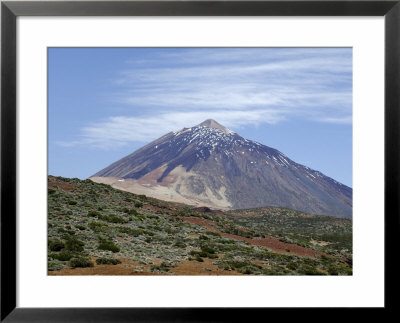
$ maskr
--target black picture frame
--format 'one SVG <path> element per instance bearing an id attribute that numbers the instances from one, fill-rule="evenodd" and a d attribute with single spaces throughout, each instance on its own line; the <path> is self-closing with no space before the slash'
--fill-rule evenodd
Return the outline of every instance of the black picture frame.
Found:
<path id="1" fill-rule="evenodd" d="M 228 322 L 239 321 L 245 316 L 251 321 L 257 317 L 265 315 L 265 311 L 282 311 L 286 309 L 201 308 L 56 308 L 16 308 L 17 290 L 16 239 L 17 235 L 16 228 L 16 137 L 17 133 L 16 115 L 16 19 L 20 16 L 384 16 L 385 20 L 385 187 L 385 306 L 383 310 L 396 309 L 395 291 L 399 281 L 394 262 L 398 252 L 395 238 L 399 236 L 399 215 L 400 147 L 399 142 L 400 112 L 400 0 L 362 0 L 346 1 L 324 0 L 305 1 L 297 0 L 263 0 L 259 1 L 62 1 L 25 1 L 2 1 L 1 6 L 1 242 L 1 318 L 1 322 L 132 322 L 185 322 L 198 321 Z M 382 309 L 376 309 L 380 316 Z M 300 312 L 302 309 L 290 309 Z M 325 309 L 333 314 L 332 309 Z"/>

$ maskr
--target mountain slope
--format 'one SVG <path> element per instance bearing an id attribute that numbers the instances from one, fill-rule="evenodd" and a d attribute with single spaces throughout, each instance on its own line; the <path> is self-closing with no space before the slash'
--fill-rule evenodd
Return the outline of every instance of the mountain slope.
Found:
<path id="1" fill-rule="evenodd" d="M 352 189 L 314 170 L 293 161 L 277 150 L 244 138 L 214 121 L 210 119 L 194 127 L 181 129 L 181 131 L 169 133 L 105 168 L 91 177 L 94 181 L 108 183 L 115 187 L 168 200 L 173 200 L 196 205 L 205 205 L 222 208 L 249 208 L 265 206 L 282 206 L 316 214 L 352 217 Z"/>

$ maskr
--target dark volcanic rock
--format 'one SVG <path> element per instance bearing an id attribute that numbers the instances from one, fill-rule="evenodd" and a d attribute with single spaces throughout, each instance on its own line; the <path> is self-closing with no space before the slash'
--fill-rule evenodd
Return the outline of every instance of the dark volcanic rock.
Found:
<path id="1" fill-rule="evenodd" d="M 154 174 L 158 183 L 172 187 L 186 196 L 209 198 L 215 201 L 223 200 L 228 202 L 232 208 L 249 208 L 265 206 L 280 206 L 287 207 L 310 213 L 348 217 L 352 217 L 352 189 L 330 178 L 319 172 L 294 162 L 277 150 L 246 139 L 210 119 L 192 128 L 185 128 L 180 131 L 169 133 L 116 162 L 94 175 L 98 177 L 115 177 L 138 180 L 149 174 Z M 173 172 L 180 167 L 184 167 L 184 174 L 178 175 Z"/>

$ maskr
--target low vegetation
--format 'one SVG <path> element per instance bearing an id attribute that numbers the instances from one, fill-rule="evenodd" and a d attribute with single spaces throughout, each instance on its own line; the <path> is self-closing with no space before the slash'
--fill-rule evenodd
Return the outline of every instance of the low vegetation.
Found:
<path id="1" fill-rule="evenodd" d="M 100 265 L 100 264 L 109 265 L 114 265 L 121 264 L 121 261 L 117 259 L 107 258 L 98 258 L 97 260 L 96 258 L 96 263 Z"/>
<path id="2" fill-rule="evenodd" d="M 347 257 L 348 259 L 352 259 L 352 221 L 348 219 L 307 214 L 287 208 L 276 208 L 268 207 L 254 209 L 230 211 L 231 218 L 234 223 L 259 234 L 267 233 L 269 235 L 278 238 L 281 242 L 291 243 L 335 256 Z"/>
<path id="3" fill-rule="evenodd" d="M 131 272 L 145 272 L 153 274 L 171 275 L 176 274 L 181 266 L 201 268 L 191 274 L 215 274 L 222 275 L 231 272 L 246 275 L 352 275 L 352 221 L 331 217 L 311 215 L 284 208 L 264 208 L 223 212 L 218 211 L 202 213 L 184 205 L 162 201 L 117 190 L 107 185 L 94 183 L 92 181 L 49 176 L 48 203 L 48 272 L 68 270 L 75 270 L 91 267 L 94 272 L 98 266 L 117 268 L 130 268 Z M 276 248 L 273 244 L 269 245 L 269 241 L 280 243 L 283 247 Z"/>

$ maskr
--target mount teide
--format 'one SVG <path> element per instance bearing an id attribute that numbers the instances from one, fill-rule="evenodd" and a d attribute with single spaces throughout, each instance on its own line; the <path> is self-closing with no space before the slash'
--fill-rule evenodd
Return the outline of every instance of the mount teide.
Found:
<path id="1" fill-rule="evenodd" d="M 110 184 L 114 187 L 140 194 L 144 194 L 165 200 L 180 202 L 200 206 L 206 206 L 225 209 L 250 208 L 266 206 L 281 206 L 311 213 L 344 217 L 352 217 L 352 189 L 314 170 L 294 162 L 277 150 L 244 138 L 214 121 L 210 119 L 192 128 L 185 128 L 177 132 L 171 132 L 152 142 L 95 174 L 91 179 L 95 181 Z"/>

